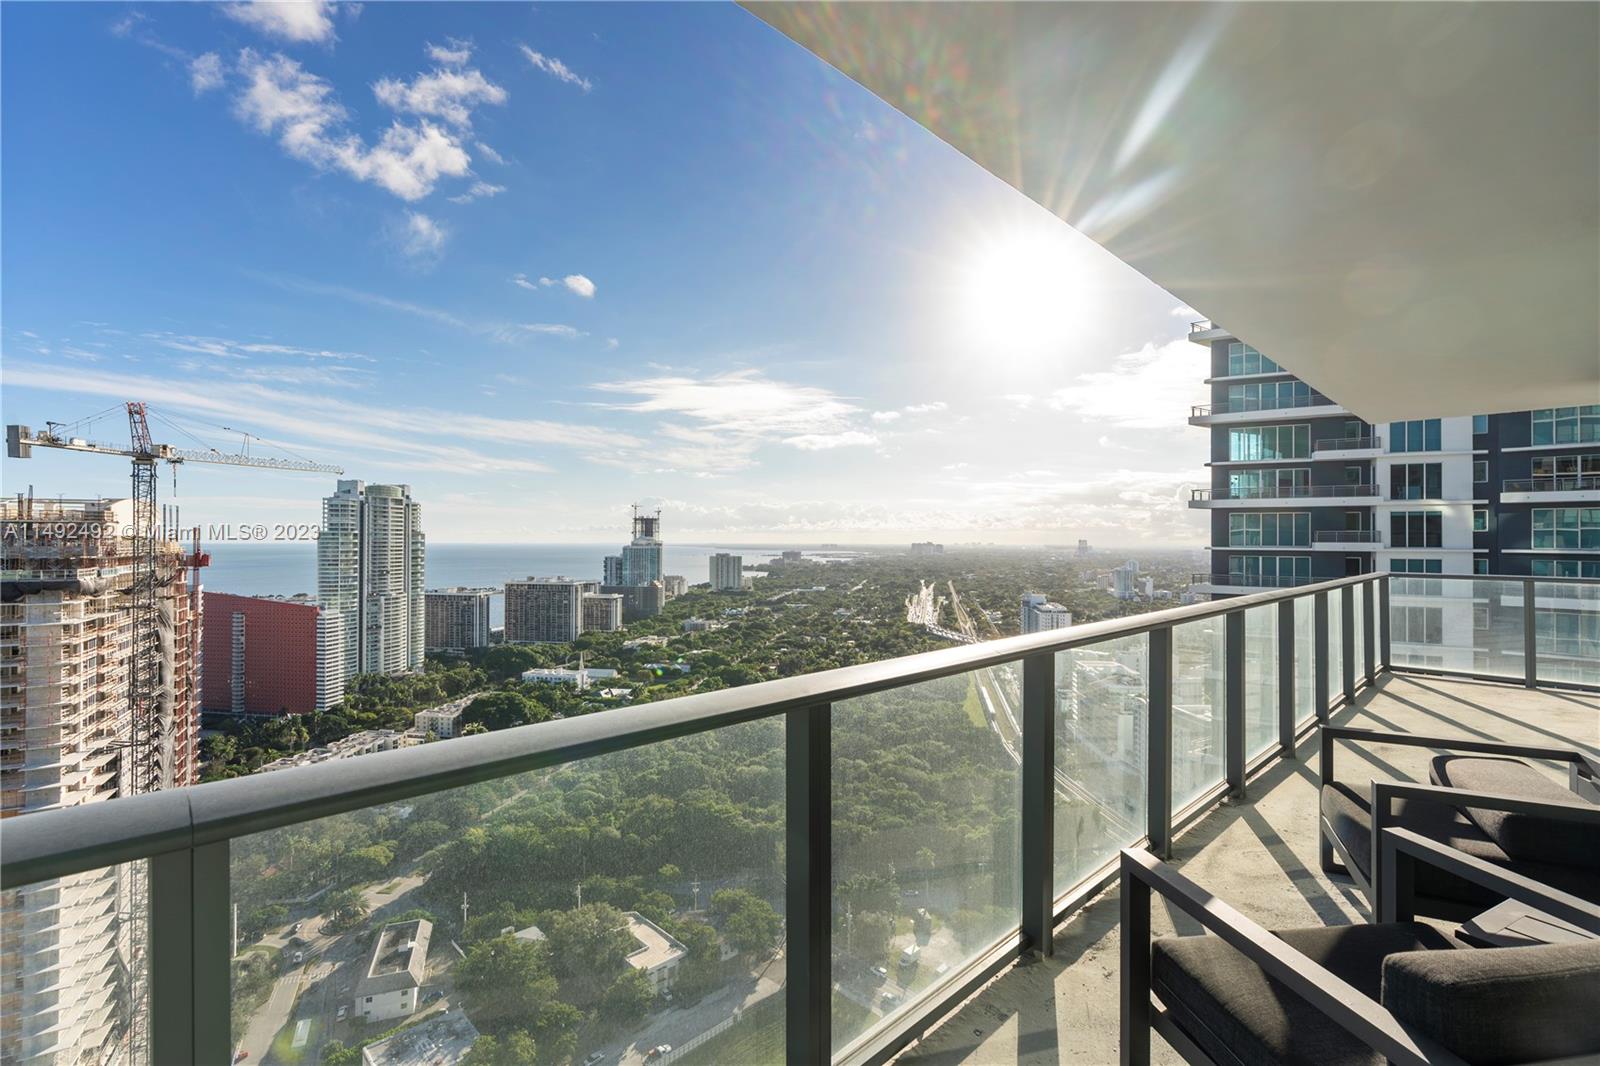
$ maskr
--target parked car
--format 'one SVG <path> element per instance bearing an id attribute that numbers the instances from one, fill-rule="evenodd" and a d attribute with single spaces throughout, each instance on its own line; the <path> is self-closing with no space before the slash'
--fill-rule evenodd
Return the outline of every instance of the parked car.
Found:
<path id="1" fill-rule="evenodd" d="M 652 1048 L 645 1056 L 646 1061 L 653 1061 L 671 1052 L 672 1048 L 669 1044 L 661 1044 Z"/>
<path id="2" fill-rule="evenodd" d="M 293 962 L 296 966 L 302 964 L 304 960 L 304 952 L 296 950 L 293 955 Z"/>
<path id="3" fill-rule="evenodd" d="M 881 997 L 881 1003 L 886 1007 L 890 1007 L 898 1004 L 901 1000 L 901 994 L 895 991 L 885 991 Z"/>
<path id="4" fill-rule="evenodd" d="M 302 921 L 297 921 L 292 924 L 289 931 L 291 936 L 296 935 L 299 933 L 302 927 L 303 923 Z"/>
<path id="5" fill-rule="evenodd" d="M 345 1020 L 348 1014 L 349 1009 L 347 1005 L 342 1005 L 337 1009 L 336 1021 L 341 1022 Z"/>
<path id="6" fill-rule="evenodd" d="M 872 967 L 871 974 L 876 980 L 887 980 L 888 972 L 886 967 L 880 965 Z"/>
<path id="7" fill-rule="evenodd" d="M 442 998 L 445 994 L 442 989 L 434 989 L 426 994 L 423 1001 L 425 1003 L 432 1003 Z"/>
<path id="8" fill-rule="evenodd" d="M 603 1060 L 604 1056 L 602 1052 L 598 1051 L 593 1051 L 582 1062 L 582 1066 L 595 1066 Z"/>

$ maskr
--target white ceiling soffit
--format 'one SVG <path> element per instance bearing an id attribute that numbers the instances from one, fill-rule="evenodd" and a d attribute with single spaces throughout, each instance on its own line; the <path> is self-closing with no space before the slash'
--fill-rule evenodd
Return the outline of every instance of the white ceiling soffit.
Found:
<path id="1" fill-rule="evenodd" d="M 1296 3 L 1224 5 L 1197 3 L 746 3 L 749 10 L 863 85 L 1184 301 L 1369 420 L 1492 412 L 1600 401 L 1600 4 Z"/>

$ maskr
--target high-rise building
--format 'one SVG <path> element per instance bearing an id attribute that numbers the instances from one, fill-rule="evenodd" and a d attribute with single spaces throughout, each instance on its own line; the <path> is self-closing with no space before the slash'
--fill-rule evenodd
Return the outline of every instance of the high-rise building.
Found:
<path id="1" fill-rule="evenodd" d="M 425 592 L 426 620 L 426 650 L 431 652 L 457 653 L 489 646 L 491 633 L 490 614 L 491 602 L 496 590 L 491 588 L 452 587 Z"/>
<path id="2" fill-rule="evenodd" d="M 1070 611 L 1062 605 L 1049 600 L 1046 595 L 1039 593 L 1023 593 L 1020 602 L 1020 631 L 1024 634 L 1066 628 L 1072 626 L 1072 617 Z"/>
<path id="3" fill-rule="evenodd" d="M 1085 539 L 1080 538 L 1077 543 L 1076 552 L 1077 557 L 1081 558 L 1086 557 L 1090 554 L 1090 547 L 1089 542 Z"/>
<path id="4" fill-rule="evenodd" d="M 911 544 L 909 554 L 913 556 L 921 556 L 943 554 L 944 550 L 944 544 L 931 542 L 916 542 Z"/>
<path id="5" fill-rule="evenodd" d="M 592 593 L 583 595 L 581 602 L 583 632 L 612 632 L 620 629 L 623 624 L 623 596 L 619 594 Z"/>
<path id="6" fill-rule="evenodd" d="M 1209 350 L 1212 404 L 1193 409 L 1189 423 L 1211 429 L 1212 487 L 1194 492 L 1190 506 L 1211 511 L 1211 568 L 1191 588 L 1219 597 L 1379 570 L 1408 574 L 1526 575 L 1547 578 L 1600 576 L 1600 404 L 1369 424 L 1215 323 L 1196 323 L 1189 337 Z M 1395 649 L 1410 665 L 1468 669 L 1491 667 L 1479 632 L 1501 611 L 1519 611 L 1518 602 L 1500 601 L 1505 586 L 1484 584 L 1488 599 L 1474 606 L 1471 583 L 1428 582 L 1395 585 L 1391 619 Z M 1562 608 L 1559 596 L 1540 596 L 1537 625 L 1578 657 L 1600 653 L 1600 626 L 1592 615 Z"/>
<path id="7" fill-rule="evenodd" d="M 137 646 L 127 605 L 134 572 L 133 511 L 129 500 L 18 500 L 0 503 L 6 593 L 0 619 L 0 818 L 107 801 L 140 789 L 188 786 L 197 780 L 201 602 L 198 586 L 188 583 L 190 558 L 175 539 L 156 539 L 160 668 L 153 726 L 136 740 L 129 732 L 129 659 Z M 148 906 L 145 883 L 136 866 L 116 866 L 0 892 L 0 970 L 5 976 L 0 996 L 0 1062 L 65 1063 L 124 1061 L 130 1044 L 127 973 L 148 965 L 141 922 L 132 917 Z"/>
<path id="8" fill-rule="evenodd" d="M 660 536 L 660 512 L 641 514 L 635 505 L 632 520 L 632 541 L 621 550 L 621 585 L 644 586 L 663 579 L 663 546 Z"/>
<path id="9" fill-rule="evenodd" d="M 665 589 L 661 582 L 657 581 L 644 586 L 601 586 L 600 593 L 604 595 L 616 594 L 622 596 L 623 624 L 634 622 L 660 614 L 665 604 Z"/>
<path id="10" fill-rule="evenodd" d="M 623 557 L 619 555 L 608 555 L 603 558 L 603 574 L 602 585 L 623 585 Z"/>
<path id="11" fill-rule="evenodd" d="M 368 485 L 358 480 L 339 480 L 336 492 L 323 500 L 323 520 L 318 543 L 318 599 L 330 622 L 325 628 L 326 647 L 320 649 L 328 677 L 327 691 L 318 695 L 330 705 L 342 700 L 344 683 L 353 676 L 366 673 L 392 674 L 421 670 L 425 652 L 425 542 L 418 503 L 411 498 L 408 485 Z"/>
<path id="12" fill-rule="evenodd" d="M 662 579 L 666 597 L 670 599 L 683 595 L 687 592 L 688 586 L 686 578 L 681 575 L 667 575 Z"/>
<path id="13" fill-rule="evenodd" d="M 1600 577 L 1600 510 L 1600 404 L 1498 414 L 1367 424 L 1219 326 L 1198 322 L 1190 337 L 1210 350 L 1211 405 L 1194 409 L 1189 423 L 1211 429 L 1212 487 L 1195 492 L 1190 505 L 1211 511 L 1212 585 L 1219 595 L 1384 569 L 1398 572 Z"/>
<path id="14" fill-rule="evenodd" d="M 725 553 L 714 553 L 709 558 L 709 574 L 712 591 L 718 592 L 727 591 L 739 591 L 743 589 L 743 563 L 742 556 Z"/>
<path id="15" fill-rule="evenodd" d="M 1122 566 L 1111 571 L 1112 591 L 1115 598 L 1119 600 L 1133 600 L 1137 594 L 1138 565 L 1136 561 L 1130 560 Z"/>
<path id="16" fill-rule="evenodd" d="M 504 638 L 507 643 L 546 643 L 575 641 L 582 631 L 584 583 L 563 577 L 547 578 L 530 577 L 525 580 L 507 581 L 505 588 L 505 623 Z"/>
<path id="17" fill-rule="evenodd" d="M 204 710 L 236 714 L 300 714 L 329 709 L 317 697 L 329 687 L 318 683 L 322 674 L 318 657 L 324 614 L 313 597 L 254 597 L 209 591 L 203 592 L 205 672 L 202 692 Z"/>

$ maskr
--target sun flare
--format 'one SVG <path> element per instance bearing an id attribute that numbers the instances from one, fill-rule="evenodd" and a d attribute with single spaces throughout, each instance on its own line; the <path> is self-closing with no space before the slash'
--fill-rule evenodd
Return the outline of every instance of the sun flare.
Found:
<path id="1" fill-rule="evenodd" d="M 962 284 L 962 310 L 966 327 L 988 354 L 1010 357 L 1060 350 L 1083 304 L 1088 277 L 1081 254 L 1063 235 L 1044 234 L 1036 231 L 1003 233 L 984 240 L 971 254 Z"/>

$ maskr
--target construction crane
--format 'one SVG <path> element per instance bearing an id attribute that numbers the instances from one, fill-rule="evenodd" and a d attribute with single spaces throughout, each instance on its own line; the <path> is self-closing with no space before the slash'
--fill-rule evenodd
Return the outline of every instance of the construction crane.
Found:
<path id="1" fill-rule="evenodd" d="M 149 427 L 147 403 L 133 400 L 125 403 L 130 433 L 130 446 L 123 448 L 57 432 L 62 423 L 49 422 L 45 431 L 36 435 L 27 425 L 7 425 L 7 455 L 17 459 L 29 459 L 34 446 L 82 453 L 119 456 L 132 459 L 132 578 L 129 590 L 130 628 L 127 712 L 119 762 L 119 790 L 125 795 L 155 791 L 172 783 L 172 716 L 163 714 L 158 693 L 162 691 L 161 607 L 158 544 L 168 531 L 157 523 L 157 463 L 179 464 L 193 462 L 299 472 L 343 474 L 341 467 L 300 459 L 275 459 L 209 449 L 189 449 L 154 443 Z M 142 930 L 148 906 L 142 864 L 130 864 L 124 932 L 128 945 L 124 955 L 132 983 L 130 1059 L 135 1065 L 149 1061 L 149 1044 L 143 1032 L 146 964 Z M 203 566 L 209 560 L 200 552 L 197 532 L 195 552 L 189 558 L 189 566 Z"/>

